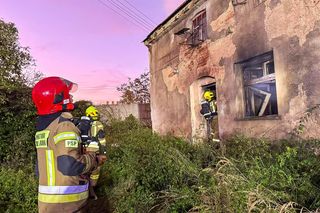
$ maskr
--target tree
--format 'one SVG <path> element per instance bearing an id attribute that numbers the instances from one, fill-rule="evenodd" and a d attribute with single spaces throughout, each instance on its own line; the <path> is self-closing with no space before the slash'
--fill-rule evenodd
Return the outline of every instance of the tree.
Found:
<path id="1" fill-rule="evenodd" d="M 121 84 L 121 86 L 116 89 L 122 93 L 120 102 L 123 103 L 129 104 L 134 103 L 150 103 L 150 91 L 149 93 L 150 85 L 150 80 L 149 73 L 143 73 L 137 78 L 133 80 L 132 81 L 129 77 L 129 82 L 127 83 Z"/>
<path id="2" fill-rule="evenodd" d="M 35 127 L 34 123 L 36 115 L 36 111 L 31 99 L 31 90 L 30 86 L 40 77 L 39 73 L 33 71 L 35 63 L 30 53 L 28 48 L 21 46 L 18 39 L 19 38 L 17 29 L 13 23 L 6 23 L 0 19 L 0 116 L 0 164 L 4 163 L 23 166 L 35 156 L 34 145 L 34 139 Z"/>
<path id="3" fill-rule="evenodd" d="M 29 52 L 29 48 L 20 46 L 19 39 L 18 31 L 13 23 L 7 23 L 0 19 L 0 91 L 1 89 L 0 98 L 0 104 L 3 104 L 7 98 L 6 94 L 11 92 L 11 90 L 19 90 L 25 88 L 34 84 L 38 80 L 42 77 L 42 74 L 34 70 L 35 65 L 34 60 Z"/>
<path id="4" fill-rule="evenodd" d="M 10 87 L 26 83 L 25 78 L 23 71 L 33 65 L 34 61 L 29 52 L 29 49 L 26 47 L 21 47 L 18 38 L 19 38 L 17 29 L 13 23 L 6 23 L 2 20 L 0 20 L 0 85 L 3 87 Z"/>
<path id="5" fill-rule="evenodd" d="M 90 101 L 84 100 L 80 100 L 74 103 L 75 107 L 76 106 L 74 111 L 72 113 L 73 116 L 76 117 L 81 118 L 79 117 L 84 116 L 86 115 L 85 112 L 88 107 L 94 104 Z"/>

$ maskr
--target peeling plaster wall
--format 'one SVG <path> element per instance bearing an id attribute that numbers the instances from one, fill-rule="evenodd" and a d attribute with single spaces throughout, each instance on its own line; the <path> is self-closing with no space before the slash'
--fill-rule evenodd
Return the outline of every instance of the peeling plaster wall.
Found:
<path id="1" fill-rule="evenodd" d="M 190 100 L 190 86 L 202 77 L 210 77 L 215 78 L 217 89 L 219 116 L 219 132 L 221 137 L 227 137 L 238 132 L 255 137 L 262 136 L 277 139 L 297 135 L 304 138 L 311 138 L 320 137 L 320 132 L 310 131 L 310 129 L 320 129 L 320 122 L 316 119 L 319 114 L 317 107 L 320 101 L 320 1 L 306 0 L 267 0 L 257 6 L 254 0 L 248 0 L 246 4 L 233 6 L 230 0 L 200 0 L 179 22 L 173 25 L 171 30 L 163 34 L 156 40 L 149 44 L 151 77 L 151 97 L 152 121 L 154 130 L 162 134 L 171 134 L 191 138 L 195 129 L 193 122 L 195 114 L 191 106 L 194 100 Z M 268 119 L 252 120 L 244 119 L 243 86 L 241 70 L 234 64 L 239 62 L 272 50 L 274 54 L 278 107 L 279 118 L 275 119 Z M 207 10 L 208 30 L 208 39 L 195 48 L 185 44 L 185 39 L 173 34 L 185 27 L 191 28 L 192 18 L 203 9 Z"/>

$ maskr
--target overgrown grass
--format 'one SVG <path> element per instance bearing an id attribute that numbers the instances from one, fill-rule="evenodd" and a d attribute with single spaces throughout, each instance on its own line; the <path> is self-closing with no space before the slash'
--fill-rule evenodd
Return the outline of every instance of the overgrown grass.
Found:
<path id="1" fill-rule="evenodd" d="M 135 119 L 130 118 L 123 122 L 113 122 L 108 130 L 109 152 L 109 160 L 104 168 L 103 178 L 100 183 L 100 195 L 107 194 L 114 204 L 115 212 L 232 212 L 259 212 L 263 211 L 272 212 L 294 212 L 298 210 L 315 210 L 320 207 L 319 172 L 319 160 L 314 153 L 318 141 L 289 142 L 285 141 L 272 142 L 262 139 L 251 139 L 240 136 L 235 137 L 226 142 L 226 153 L 222 154 L 215 144 L 192 145 L 180 139 L 172 137 L 161 137 L 142 127 Z"/>
<path id="2" fill-rule="evenodd" d="M 114 212 L 305 212 L 316 211 L 320 206 L 320 181 L 319 174 L 320 168 L 319 159 L 314 153 L 318 151 L 320 141 L 279 141 L 273 142 L 263 139 L 250 139 L 242 136 L 238 136 L 224 142 L 226 152 L 222 153 L 216 144 L 193 145 L 181 139 L 169 136 L 161 137 L 139 124 L 132 116 L 123 121 L 111 121 L 107 128 L 108 154 L 109 159 L 105 165 L 99 182 L 98 191 L 99 196 L 108 198 L 112 203 Z M 36 183 L 32 176 L 19 171 L 0 169 L 0 191 L 1 209 L 9 209 L 8 212 L 15 212 L 36 211 Z"/>

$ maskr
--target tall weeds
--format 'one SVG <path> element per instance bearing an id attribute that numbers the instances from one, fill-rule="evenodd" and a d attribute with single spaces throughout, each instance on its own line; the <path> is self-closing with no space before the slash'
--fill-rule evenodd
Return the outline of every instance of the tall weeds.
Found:
<path id="1" fill-rule="evenodd" d="M 224 142 L 225 146 L 223 151 L 215 144 L 207 144 L 193 145 L 181 139 L 170 136 L 162 137 L 154 133 L 149 129 L 144 127 L 132 117 L 128 117 L 125 121 L 111 121 L 106 128 L 108 147 L 108 160 L 103 168 L 98 187 L 98 194 L 101 199 L 108 199 L 112 204 L 114 212 L 222 212 L 253 212 L 316 212 L 320 207 L 320 168 L 319 159 L 316 154 L 319 149 L 319 141 L 270 141 L 263 139 L 252 139 L 241 136 L 237 136 Z M 29 168 L 18 171 L 1 166 L 0 171 L 0 207 L 8 212 L 36 212 L 36 180 Z"/>
<path id="2" fill-rule="evenodd" d="M 226 152 L 222 153 L 215 144 L 192 145 L 180 139 L 172 137 L 160 137 L 137 123 L 132 117 L 123 122 L 114 122 L 109 129 L 108 141 L 112 142 L 109 148 L 110 159 L 105 166 L 105 175 L 101 184 L 100 191 L 101 195 L 107 194 L 114 202 L 115 212 L 294 212 L 299 211 L 303 212 L 316 211 L 320 206 L 319 190 L 318 185 L 320 183 L 318 173 L 320 168 L 317 157 L 310 147 L 316 147 L 317 142 L 294 142 L 282 141 L 272 142 L 262 139 L 251 139 L 239 136 L 226 141 Z"/>

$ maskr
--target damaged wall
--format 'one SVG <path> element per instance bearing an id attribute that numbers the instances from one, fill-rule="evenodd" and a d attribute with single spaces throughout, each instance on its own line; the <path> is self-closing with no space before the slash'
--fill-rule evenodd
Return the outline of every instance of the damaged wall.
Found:
<path id="1" fill-rule="evenodd" d="M 110 120 L 115 119 L 123 120 L 131 115 L 142 122 L 144 124 L 151 127 L 152 126 L 151 119 L 151 113 L 150 104 L 146 103 L 146 104 L 139 103 L 129 104 L 118 103 L 116 104 L 108 104 L 98 105 L 97 108 L 99 111 L 101 115 L 101 119 L 106 122 Z"/>
<path id="2" fill-rule="evenodd" d="M 195 137 L 194 132 L 198 127 L 201 116 L 198 112 L 200 102 L 192 92 L 196 81 L 204 77 L 215 78 L 217 93 L 217 102 L 219 114 L 219 131 L 221 138 L 240 132 L 253 137 L 285 138 L 294 135 L 305 138 L 311 138 L 320 137 L 320 126 L 318 105 L 320 101 L 320 1 L 306 0 L 267 0 L 260 3 L 256 0 L 247 0 L 245 4 L 233 5 L 231 0 L 215 0 L 207 1 L 201 0 L 199 1 L 190 1 L 195 4 L 183 15 L 179 14 L 179 19 L 173 23 L 170 30 L 146 42 L 150 53 L 152 121 L 154 130 L 162 134 L 172 134 L 189 138 Z M 254 118 L 245 118 L 243 82 L 242 70 L 236 63 L 273 50 L 275 69 L 278 112 L 278 116 L 270 116 Z M 191 47 L 182 36 L 173 35 L 184 27 L 192 28 L 192 19 L 196 14 L 204 9 L 206 10 L 208 27 L 208 39 L 195 47 Z"/>

